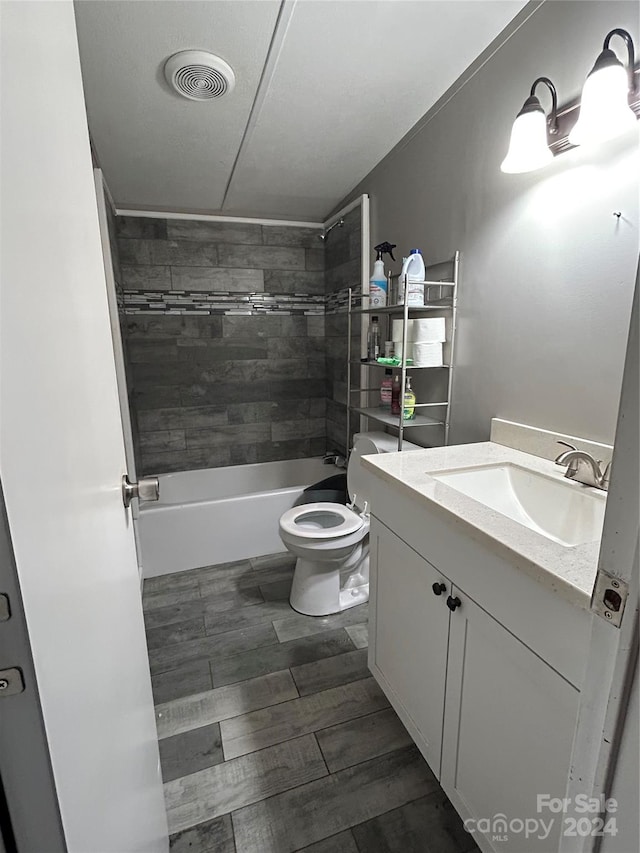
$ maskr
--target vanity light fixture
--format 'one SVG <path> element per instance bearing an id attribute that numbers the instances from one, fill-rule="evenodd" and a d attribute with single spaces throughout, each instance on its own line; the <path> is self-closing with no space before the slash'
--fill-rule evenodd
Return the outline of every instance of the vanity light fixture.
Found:
<path id="1" fill-rule="evenodd" d="M 555 87 L 551 80 L 545 77 L 539 77 L 534 81 L 529 95 L 513 124 L 508 152 L 501 165 L 501 170 L 506 173 L 522 173 L 536 170 L 543 167 L 553 160 L 553 154 L 549 147 L 547 133 L 556 134 L 558 129 L 557 114 L 557 95 Z M 548 119 L 545 114 L 540 102 L 535 93 L 536 87 L 542 83 L 548 87 L 552 98 L 552 107 Z"/>
<path id="2" fill-rule="evenodd" d="M 583 88 L 579 118 L 569 135 L 569 142 L 573 145 L 601 142 L 612 138 L 624 132 L 635 124 L 636 116 L 629 104 L 629 94 L 636 94 L 634 51 L 633 39 L 625 29 L 617 28 L 609 32 L 604 39 L 603 48 L 586 80 Z M 617 35 L 624 40 L 628 51 L 628 65 L 626 69 L 609 46 L 612 37 Z"/>

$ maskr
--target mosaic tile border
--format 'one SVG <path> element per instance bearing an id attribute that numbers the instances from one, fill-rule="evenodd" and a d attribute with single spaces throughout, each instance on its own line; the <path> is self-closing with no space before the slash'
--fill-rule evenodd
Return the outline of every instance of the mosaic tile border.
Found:
<path id="1" fill-rule="evenodd" d="M 321 315 L 325 314 L 325 297 L 321 295 L 299 294 L 276 294 L 260 292 L 243 293 L 188 291 L 152 291 L 124 290 L 119 296 L 119 308 L 125 315 L 142 314 L 230 314 L 253 315 L 276 314 Z"/>
<path id="2" fill-rule="evenodd" d="M 118 293 L 118 302 L 120 311 L 125 314 L 240 314 L 248 315 L 281 314 L 321 315 L 325 313 L 342 313 L 347 311 L 348 303 L 348 288 L 344 288 L 324 296 L 299 293 L 285 294 L 258 292 L 243 293 L 195 291 L 158 291 L 124 290 Z M 361 305 L 361 287 L 354 288 L 354 307 Z"/>
<path id="3" fill-rule="evenodd" d="M 326 294 L 324 299 L 325 303 L 325 313 L 342 313 L 348 311 L 349 288 L 343 288 L 332 293 Z M 361 286 L 353 287 L 354 307 L 359 307 L 362 301 Z"/>

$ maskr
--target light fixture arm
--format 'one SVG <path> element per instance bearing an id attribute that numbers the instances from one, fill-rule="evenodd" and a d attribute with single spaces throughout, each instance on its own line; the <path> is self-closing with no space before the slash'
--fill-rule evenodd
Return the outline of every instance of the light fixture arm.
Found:
<path id="1" fill-rule="evenodd" d="M 542 83 L 547 86 L 551 94 L 552 100 L 552 107 L 548 117 L 549 131 L 552 134 L 556 134 L 558 129 L 557 108 L 557 91 L 552 81 L 546 77 L 539 77 L 533 82 L 530 92 L 530 98 L 535 97 L 535 91 L 538 85 Z"/>
<path id="2" fill-rule="evenodd" d="M 610 50 L 610 41 L 612 37 L 616 35 L 621 37 L 624 41 L 626 45 L 628 53 L 628 66 L 627 70 L 629 77 L 629 87 L 632 94 L 636 93 L 635 72 L 635 56 L 633 40 L 630 34 L 625 30 L 621 28 L 615 28 L 608 33 L 605 38 L 603 44 L 603 51 Z"/>

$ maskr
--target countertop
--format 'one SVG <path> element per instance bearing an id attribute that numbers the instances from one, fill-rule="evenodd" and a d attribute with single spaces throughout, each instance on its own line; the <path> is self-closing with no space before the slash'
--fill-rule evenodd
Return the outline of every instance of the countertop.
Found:
<path id="1" fill-rule="evenodd" d="M 511 564 L 557 592 L 576 606 L 588 608 L 596 576 L 600 541 L 573 546 L 562 545 L 534 531 L 435 479 L 431 474 L 474 466 L 509 463 L 562 480 L 564 470 L 550 461 L 492 442 L 480 443 L 365 456 L 361 457 L 363 467 L 394 487 L 409 493 L 412 499 L 445 516 L 452 515 L 473 530 L 475 538 L 480 534 L 483 542 Z"/>

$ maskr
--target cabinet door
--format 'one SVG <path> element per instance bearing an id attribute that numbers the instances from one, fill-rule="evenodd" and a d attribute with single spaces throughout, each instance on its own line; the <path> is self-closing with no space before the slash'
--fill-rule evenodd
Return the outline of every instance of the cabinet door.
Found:
<path id="1" fill-rule="evenodd" d="M 578 691 L 567 681 L 463 593 L 457 590 L 453 593 L 462 601 L 451 617 L 441 784 L 463 819 L 489 819 L 490 825 L 482 838 L 477 831 L 474 836 L 481 849 L 513 853 L 552 853 L 557 850 L 562 827 L 562 815 L 545 810 L 537 812 L 537 795 L 564 798 L 578 707 Z M 504 824 L 491 820 L 498 814 L 510 821 L 533 819 L 554 820 L 547 838 L 531 835 L 528 839 L 517 823 L 504 833 Z"/>
<path id="2" fill-rule="evenodd" d="M 371 539 L 371 632 L 369 666 L 436 776 L 439 777 L 447 658 L 449 611 L 445 603 L 452 586 L 438 571 L 377 520 L 372 518 Z M 443 583 L 447 589 L 437 596 L 431 587 L 435 583 Z"/>

